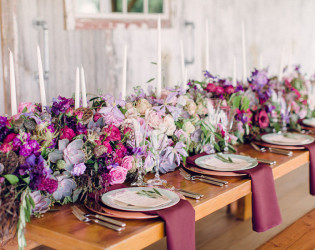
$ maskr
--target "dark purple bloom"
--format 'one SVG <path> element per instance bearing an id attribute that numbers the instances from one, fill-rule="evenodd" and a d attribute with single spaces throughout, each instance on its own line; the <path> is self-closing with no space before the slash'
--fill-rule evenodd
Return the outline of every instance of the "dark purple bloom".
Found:
<path id="1" fill-rule="evenodd" d="M 22 175 L 29 175 L 31 181 L 30 184 L 31 188 L 36 189 L 42 182 L 42 178 L 49 178 L 52 172 L 52 171 L 46 164 L 44 159 L 40 154 L 38 157 L 33 154 L 27 158 L 24 164 L 19 167 L 19 174 Z"/>
<path id="2" fill-rule="evenodd" d="M 7 117 L 1 116 L 0 117 L 0 128 L 2 128 L 6 126 L 7 121 Z"/>
<path id="3" fill-rule="evenodd" d="M 61 113 L 65 112 L 67 109 L 74 105 L 74 100 L 71 98 L 67 98 L 59 96 L 58 97 L 57 99 L 53 99 L 53 104 L 51 109 L 52 113 L 56 115 L 57 116 Z"/>

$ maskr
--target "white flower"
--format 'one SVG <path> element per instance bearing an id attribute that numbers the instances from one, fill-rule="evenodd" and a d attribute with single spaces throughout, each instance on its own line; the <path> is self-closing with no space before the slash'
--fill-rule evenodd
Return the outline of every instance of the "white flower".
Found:
<path id="1" fill-rule="evenodd" d="M 183 130 L 189 134 L 193 133 L 195 130 L 195 128 L 193 124 L 189 121 L 185 122 L 182 128 Z"/>
<path id="2" fill-rule="evenodd" d="M 140 116 L 140 115 L 137 110 L 138 109 L 131 107 L 133 108 L 128 109 L 126 113 L 125 112 L 125 116 L 128 120 L 129 119 L 135 118 L 135 119 Z"/>
<path id="3" fill-rule="evenodd" d="M 150 109 L 146 111 L 145 116 L 145 120 L 147 124 L 151 127 L 155 129 L 157 129 L 163 121 L 162 122 L 162 118 L 157 114 L 157 112 L 152 109 Z"/>
<path id="4" fill-rule="evenodd" d="M 170 115 L 166 115 L 164 118 L 162 123 L 160 124 L 159 129 L 164 132 L 169 136 L 173 135 L 174 131 L 175 133 L 176 127 L 173 117 Z"/>

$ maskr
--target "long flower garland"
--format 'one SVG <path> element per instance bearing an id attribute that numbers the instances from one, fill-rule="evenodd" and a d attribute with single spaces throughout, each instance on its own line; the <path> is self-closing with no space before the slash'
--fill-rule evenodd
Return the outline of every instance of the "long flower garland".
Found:
<path id="1" fill-rule="evenodd" d="M 282 79 L 268 78 L 266 70 L 254 70 L 247 83 L 239 83 L 234 87 L 229 79 L 222 79 L 206 71 L 204 82 L 189 81 L 187 91 L 180 88 L 169 88 L 162 90 L 161 98 L 157 98 L 149 86 L 147 94 L 140 88 L 135 88 L 135 93 L 124 100 L 115 99 L 112 95 L 97 96 L 91 99 L 88 108 L 74 109 L 74 98 L 57 97 L 43 113 L 40 104 L 24 103 L 19 106 L 19 114 L 13 117 L 0 116 L 0 224 L 1 238 L 12 232 L 17 222 L 19 246 L 23 248 L 25 244 L 23 231 L 32 214 L 38 216 L 48 211 L 54 203 L 64 204 L 86 199 L 87 195 L 91 193 L 103 192 L 109 185 L 123 183 L 128 177 L 133 178 L 137 169 L 137 160 L 142 159 L 145 172 L 153 171 L 154 160 L 152 135 L 162 133 L 168 137 L 163 142 L 163 149 L 160 155 L 160 172 L 165 173 L 174 170 L 191 153 L 221 151 L 225 148 L 226 132 L 218 119 L 216 127 L 212 123 L 208 105 L 213 106 L 213 99 L 221 101 L 221 105 L 232 107 L 235 112 L 235 120 L 228 146 L 233 151 L 232 143 L 241 143 L 259 137 L 260 133 L 266 131 L 278 131 L 290 124 L 295 130 L 300 128 L 297 122 L 301 119 L 315 117 L 315 93 L 313 79 L 306 80 L 297 67 L 293 74 Z M 12 204 L 9 208 L 1 204 Z M 142 141 L 141 147 L 138 141 Z"/>

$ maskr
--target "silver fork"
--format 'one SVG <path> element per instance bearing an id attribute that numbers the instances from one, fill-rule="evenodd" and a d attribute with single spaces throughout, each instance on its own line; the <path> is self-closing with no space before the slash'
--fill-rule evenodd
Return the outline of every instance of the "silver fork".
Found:
<path id="1" fill-rule="evenodd" d="M 292 156 L 293 152 L 291 151 L 286 150 L 282 149 L 272 148 L 270 147 L 268 148 L 269 152 L 277 154 L 285 155 L 290 156 Z M 261 152 L 267 152 L 267 149 L 264 147 L 260 147 L 255 144 L 256 143 L 251 142 L 250 144 L 256 151 Z"/>
<path id="2" fill-rule="evenodd" d="M 184 173 L 180 168 L 180 174 L 187 180 L 196 181 L 194 180 L 199 180 L 199 181 L 214 185 L 222 187 L 225 184 L 217 182 L 210 180 L 205 179 L 197 176 L 193 176 L 186 172 Z"/>
<path id="3" fill-rule="evenodd" d="M 97 219 L 90 219 L 86 217 L 85 216 L 78 213 L 77 211 L 73 210 L 72 209 L 72 213 L 76 216 L 75 217 L 78 219 L 83 222 L 92 222 L 96 223 L 105 227 L 119 232 L 120 231 L 124 229 L 126 228 L 124 227 L 119 227 L 115 225 L 101 221 Z"/>
<path id="4" fill-rule="evenodd" d="M 74 205 L 74 206 L 71 207 L 73 211 L 74 210 L 78 213 L 84 216 L 90 218 L 88 217 L 93 217 L 97 219 L 101 220 L 105 222 L 112 223 L 110 224 L 116 225 L 121 227 L 125 227 L 126 225 L 126 223 L 110 218 L 101 215 L 95 214 L 88 214 L 83 211 L 78 207 Z"/>
<path id="5" fill-rule="evenodd" d="M 224 184 L 225 185 L 229 184 L 228 183 L 228 181 L 226 181 L 215 178 L 209 176 L 201 175 L 195 175 L 195 177 L 201 178 L 212 181 Z M 187 171 L 182 168 L 179 169 L 179 170 L 184 173 L 187 174 L 191 175 L 187 172 Z"/>

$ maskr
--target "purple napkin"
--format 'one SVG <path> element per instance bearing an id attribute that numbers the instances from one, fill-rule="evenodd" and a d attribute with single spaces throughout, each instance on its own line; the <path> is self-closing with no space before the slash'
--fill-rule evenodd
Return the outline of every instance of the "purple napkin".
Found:
<path id="1" fill-rule="evenodd" d="M 252 183 L 251 182 L 252 200 L 252 216 L 253 230 L 257 232 L 263 232 L 282 223 L 282 220 L 275 189 L 274 180 L 272 170 L 268 165 L 264 164 L 260 164 L 256 167 L 251 169 L 238 171 L 233 171 L 233 172 L 242 174 L 246 174 L 250 176 Z M 187 163 L 195 165 L 195 160 L 199 157 L 207 154 L 203 153 L 198 155 L 193 156 L 186 159 Z"/>
<path id="2" fill-rule="evenodd" d="M 146 212 L 144 213 L 151 214 L 156 214 L 160 216 L 164 220 L 165 224 L 165 230 L 167 238 L 167 246 L 168 250 L 195 250 L 195 210 L 189 202 L 185 200 L 180 200 L 177 204 L 171 207 L 160 210 Z M 113 190 L 121 188 L 125 188 L 126 186 L 122 184 L 112 185 L 108 190 Z"/>
<path id="3" fill-rule="evenodd" d="M 315 142 L 312 143 L 307 145 L 303 145 L 305 148 L 309 150 L 310 158 L 310 166 L 309 170 L 310 174 L 309 173 L 310 183 L 310 193 L 311 195 L 315 195 Z"/>

